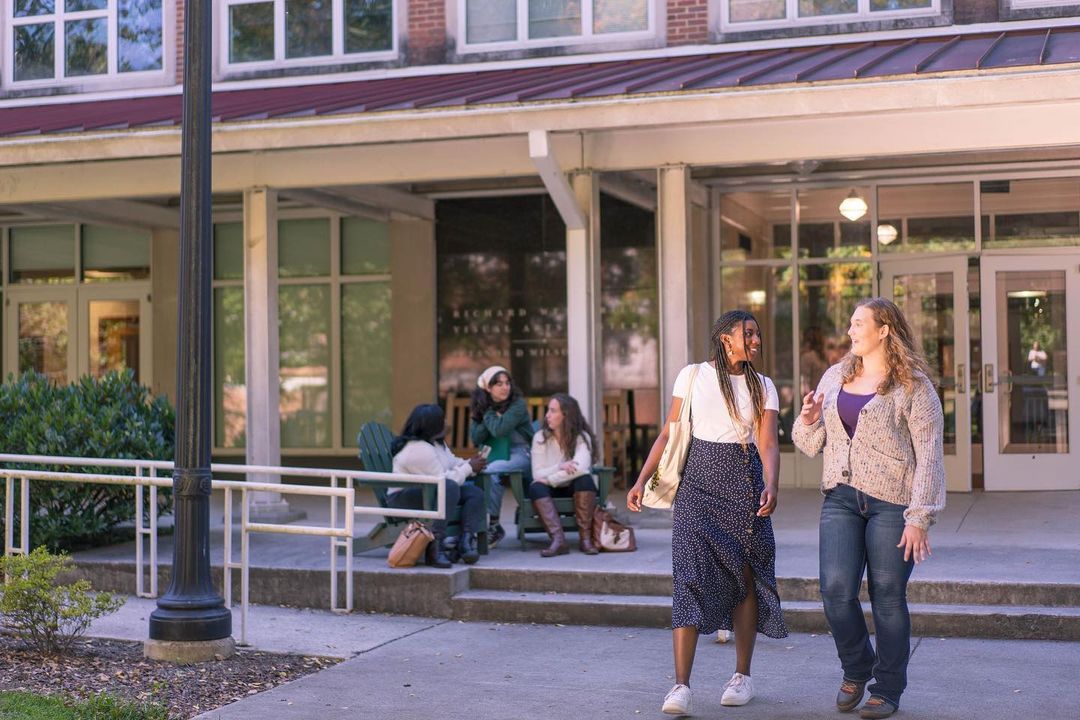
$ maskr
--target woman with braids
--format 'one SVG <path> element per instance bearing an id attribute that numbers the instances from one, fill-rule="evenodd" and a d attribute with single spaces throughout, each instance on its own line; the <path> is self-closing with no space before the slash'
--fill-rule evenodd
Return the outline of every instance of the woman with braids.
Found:
<path id="1" fill-rule="evenodd" d="M 852 315 L 848 331 L 852 350 L 824 374 L 816 390 L 807 394 L 793 428 L 793 443 L 810 457 L 825 449 L 821 487 L 824 497 L 819 528 L 820 588 L 825 611 L 844 673 L 836 703 L 838 710 L 850 711 L 859 704 L 870 681 L 870 697 L 858 712 L 863 719 L 887 718 L 897 711 L 907 679 L 911 629 L 905 590 L 914 565 L 930 556 L 928 529 L 945 505 L 943 446 L 943 411 L 926 362 L 916 349 L 910 326 L 895 303 L 881 297 L 860 301 Z M 872 647 L 858 594 L 865 568 L 875 628 L 876 648 Z"/>
<path id="2" fill-rule="evenodd" d="M 533 480 L 528 488 L 528 495 L 551 540 L 551 545 L 540 553 L 543 558 L 569 553 L 558 511 L 552 497 L 572 497 L 579 536 L 579 549 L 588 556 L 599 553 L 592 540 L 592 521 L 597 502 L 597 487 L 591 473 L 596 443 L 594 434 L 583 416 L 578 402 L 570 395 L 559 393 L 551 397 L 540 431 L 533 436 L 531 456 Z"/>
<path id="3" fill-rule="evenodd" d="M 528 475 L 530 468 L 529 452 L 533 434 L 531 419 L 523 396 L 504 367 L 496 365 L 486 368 L 479 377 L 471 398 L 471 421 L 470 436 L 476 447 L 489 446 L 491 450 L 486 471 L 492 479 L 490 496 L 487 500 L 489 517 L 488 544 L 491 549 L 506 536 L 500 521 L 501 508 L 504 491 L 503 474 L 518 471 Z"/>
<path id="4" fill-rule="evenodd" d="M 770 517 L 776 507 L 779 469 L 777 392 L 771 380 L 755 371 L 753 361 L 761 351 L 762 339 L 757 321 L 749 312 L 734 310 L 721 315 L 712 329 L 710 362 L 684 367 L 675 381 L 670 415 L 626 501 L 630 510 L 639 512 L 645 484 L 657 467 L 668 438 L 668 423 L 677 421 L 683 401 L 691 402 L 692 441 L 673 506 L 672 552 L 673 570 L 672 628 L 676 683 L 663 700 L 662 712 L 681 716 L 691 712 L 690 677 L 699 634 L 734 629 L 737 669 L 724 688 L 721 705 L 745 705 L 754 695 L 750 672 L 756 632 L 778 639 L 787 635 L 775 580 L 775 545 Z"/>

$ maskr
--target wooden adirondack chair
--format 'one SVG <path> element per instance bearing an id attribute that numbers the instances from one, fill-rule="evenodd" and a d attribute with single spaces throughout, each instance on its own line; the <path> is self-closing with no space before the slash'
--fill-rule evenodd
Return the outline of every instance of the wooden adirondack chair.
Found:
<path id="1" fill-rule="evenodd" d="M 360 458 L 365 470 L 372 472 L 392 472 L 393 462 L 390 446 L 394 437 L 388 426 L 375 422 L 370 422 L 363 425 L 357 437 Z M 386 516 L 363 538 L 354 539 L 354 552 L 361 552 L 375 548 L 392 545 L 407 523 L 409 518 Z M 395 481 L 359 481 L 358 485 L 371 488 L 380 507 L 389 508 L 387 497 L 389 488 L 401 485 Z M 447 535 L 457 535 L 455 528 L 460 528 L 460 509 L 447 507 Z M 477 546 L 480 554 L 488 554 L 487 519 L 477 533 Z M 478 474 L 473 481 L 479 485 L 484 493 L 485 503 L 489 493 L 491 478 L 484 474 Z M 430 486 L 425 493 L 425 509 L 435 509 L 435 486 Z"/>

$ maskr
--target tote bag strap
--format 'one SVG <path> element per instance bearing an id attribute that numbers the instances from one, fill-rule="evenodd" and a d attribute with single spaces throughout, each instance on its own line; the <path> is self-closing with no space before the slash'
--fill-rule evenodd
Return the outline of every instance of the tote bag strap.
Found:
<path id="1" fill-rule="evenodd" d="M 683 404 L 680 409 L 679 422 L 684 422 L 691 417 L 691 407 L 694 384 L 700 367 L 697 363 L 692 368 L 690 375 L 687 393 Z"/>

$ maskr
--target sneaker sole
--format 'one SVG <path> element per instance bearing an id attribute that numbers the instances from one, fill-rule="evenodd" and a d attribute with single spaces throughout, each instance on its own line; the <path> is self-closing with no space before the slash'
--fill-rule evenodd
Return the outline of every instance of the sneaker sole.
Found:
<path id="1" fill-rule="evenodd" d="M 690 708 L 689 706 L 684 709 L 673 706 L 664 705 L 662 708 L 662 713 L 674 716 L 686 716 L 690 715 Z"/>
<path id="2" fill-rule="evenodd" d="M 749 703 L 753 698 L 753 696 L 745 699 L 731 700 L 725 699 L 721 699 L 721 705 L 730 707 L 737 706 L 743 706 Z"/>

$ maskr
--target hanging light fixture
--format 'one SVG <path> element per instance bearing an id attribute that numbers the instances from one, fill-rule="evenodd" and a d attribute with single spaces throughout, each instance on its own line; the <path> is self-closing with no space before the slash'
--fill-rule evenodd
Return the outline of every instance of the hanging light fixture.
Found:
<path id="1" fill-rule="evenodd" d="M 850 221 L 857 221 L 865 215 L 868 209 L 867 203 L 858 194 L 853 188 L 849 195 L 840 203 L 839 208 L 840 213 Z"/>
<path id="2" fill-rule="evenodd" d="M 878 224 L 877 231 L 878 242 L 883 245 L 889 245 L 898 238 L 898 231 L 896 227 L 891 224 L 886 223 L 884 224 Z"/>

